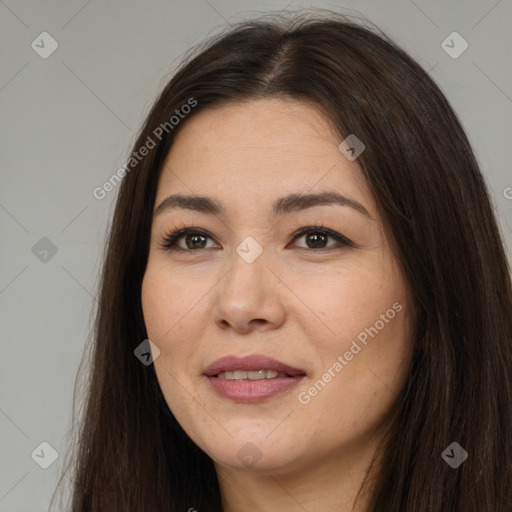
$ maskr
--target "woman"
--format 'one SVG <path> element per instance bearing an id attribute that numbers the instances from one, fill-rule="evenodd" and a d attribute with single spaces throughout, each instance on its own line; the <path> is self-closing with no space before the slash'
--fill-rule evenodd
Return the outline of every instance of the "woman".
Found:
<path id="1" fill-rule="evenodd" d="M 121 182 L 101 281 L 90 386 L 75 461 L 74 511 L 285 511 L 492 512 L 512 510 L 512 348 L 512 296 L 510 271 L 486 187 L 468 140 L 452 108 L 429 76 L 386 36 L 334 14 L 328 18 L 295 17 L 291 22 L 263 21 L 243 23 L 213 39 L 185 62 L 163 90 L 144 123 Z"/>

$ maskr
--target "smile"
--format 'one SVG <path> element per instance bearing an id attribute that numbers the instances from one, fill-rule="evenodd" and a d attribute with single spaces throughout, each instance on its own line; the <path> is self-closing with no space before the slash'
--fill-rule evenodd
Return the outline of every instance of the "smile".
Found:
<path id="1" fill-rule="evenodd" d="M 210 365 L 204 372 L 212 389 L 217 395 L 236 402 L 247 403 L 254 403 L 267 400 L 274 396 L 287 391 L 299 384 L 306 376 L 306 372 L 302 370 L 263 355 L 252 355 L 243 357 L 235 356 L 228 356 L 217 360 Z"/>
<path id="2" fill-rule="evenodd" d="M 291 377 L 284 372 L 278 372 L 274 370 L 254 370 L 250 371 L 238 370 L 236 371 L 223 371 L 216 375 L 217 378 L 232 380 L 258 380 Z"/>

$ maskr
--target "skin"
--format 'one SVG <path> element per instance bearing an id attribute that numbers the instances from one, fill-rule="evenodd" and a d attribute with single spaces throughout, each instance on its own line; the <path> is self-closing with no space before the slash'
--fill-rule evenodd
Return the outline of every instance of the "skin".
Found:
<path id="1" fill-rule="evenodd" d="M 278 99 L 260 99 L 203 110 L 183 124 L 166 161 L 158 185 L 155 207 L 172 193 L 212 196 L 226 207 L 226 215 L 218 216 L 177 208 L 169 209 L 153 218 L 149 259 L 142 287 L 142 303 L 148 337 L 161 351 L 153 365 L 168 406 L 190 438 L 212 458 L 217 469 L 225 511 L 267 511 L 271 503 L 273 510 L 316 512 L 365 510 L 365 496 L 351 509 L 381 435 L 386 417 L 404 383 L 410 364 L 410 310 L 407 289 L 385 234 L 374 200 L 355 161 L 351 162 L 337 149 L 342 139 L 319 109 L 302 102 Z M 258 403 L 240 403 L 217 395 L 203 373 L 207 366 L 222 356 L 263 354 L 305 371 L 307 375 L 295 388 Z M 335 190 L 364 205 L 371 218 L 348 206 L 320 205 L 274 218 L 269 211 L 274 200 L 291 193 L 315 193 Z M 402 307 L 352 358 L 340 371 L 331 370 L 363 330 L 372 326 L 396 303 Z M 164 251 L 159 245 L 169 231 L 194 226 L 210 233 L 206 239 L 199 239 L 199 249 L 182 237 L 178 244 L 185 249 L 181 252 Z M 305 234 L 294 240 L 291 235 L 300 227 L 322 225 L 346 236 L 355 247 L 340 245 L 330 237 L 320 240 L 328 249 L 314 248 L 318 241 Z M 235 250 L 250 235 L 264 248 L 262 254 L 249 264 Z M 318 380 L 330 367 L 331 379 L 307 404 L 299 401 Z M 260 459 L 250 465 L 236 454 L 250 441 Z"/>

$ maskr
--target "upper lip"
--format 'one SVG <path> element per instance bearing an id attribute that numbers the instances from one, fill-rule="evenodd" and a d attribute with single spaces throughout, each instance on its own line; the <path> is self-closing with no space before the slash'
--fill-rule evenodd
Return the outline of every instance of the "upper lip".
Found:
<path id="1" fill-rule="evenodd" d="M 214 376 L 221 372 L 241 370 L 249 371 L 264 370 L 272 370 L 285 373 L 292 376 L 301 375 L 305 375 L 305 371 L 291 366 L 272 358 L 263 355 L 255 354 L 256 355 L 244 356 L 242 357 L 233 355 L 220 358 L 216 360 L 205 369 L 204 374 L 208 376 Z"/>

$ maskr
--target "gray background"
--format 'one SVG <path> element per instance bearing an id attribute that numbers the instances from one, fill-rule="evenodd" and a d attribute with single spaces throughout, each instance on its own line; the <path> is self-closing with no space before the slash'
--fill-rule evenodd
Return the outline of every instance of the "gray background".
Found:
<path id="1" fill-rule="evenodd" d="M 92 196 L 93 189 L 100 186 L 125 162 L 146 112 L 185 51 L 225 25 L 273 10 L 324 7 L 367 16 L 406 49 L 431 74 L 451 101 L 470 137 L 486 177 L 510 255 L 512 244 L 512 190 L 511 155 L 512 115 L 512 63 L 510 59 L 512 8 L 511 0 L 431 1 L 352 1 L 332 2 L 196 0 L 184 2 L 41 1 L 0 0 L 0 63 L 1 161 L 0 216 L 2 243 L 0 274 L 1 342 L 0 381 L 0 512 L 46 511 L 60 472 L 71 422 L 71 399 L 77 370 L 87 344 L 105 234 L 114 203 L 116 190 L 100 201 Z M 467 50 L 454 60 L 440 44 L 455 30 L 470 44 Z M 37 37 L 46 30 L 58 43 L 58 49 L 45 60 L 30 47 L 33 41 L 50 48 Z M 49 460 L 50 452 L 39 444 L 46 440 L 60 455 L 48 469 L 42 469 L 34 460 Z M 57 248 L 56 255 L 39 253 L 49 242 Z"/>

